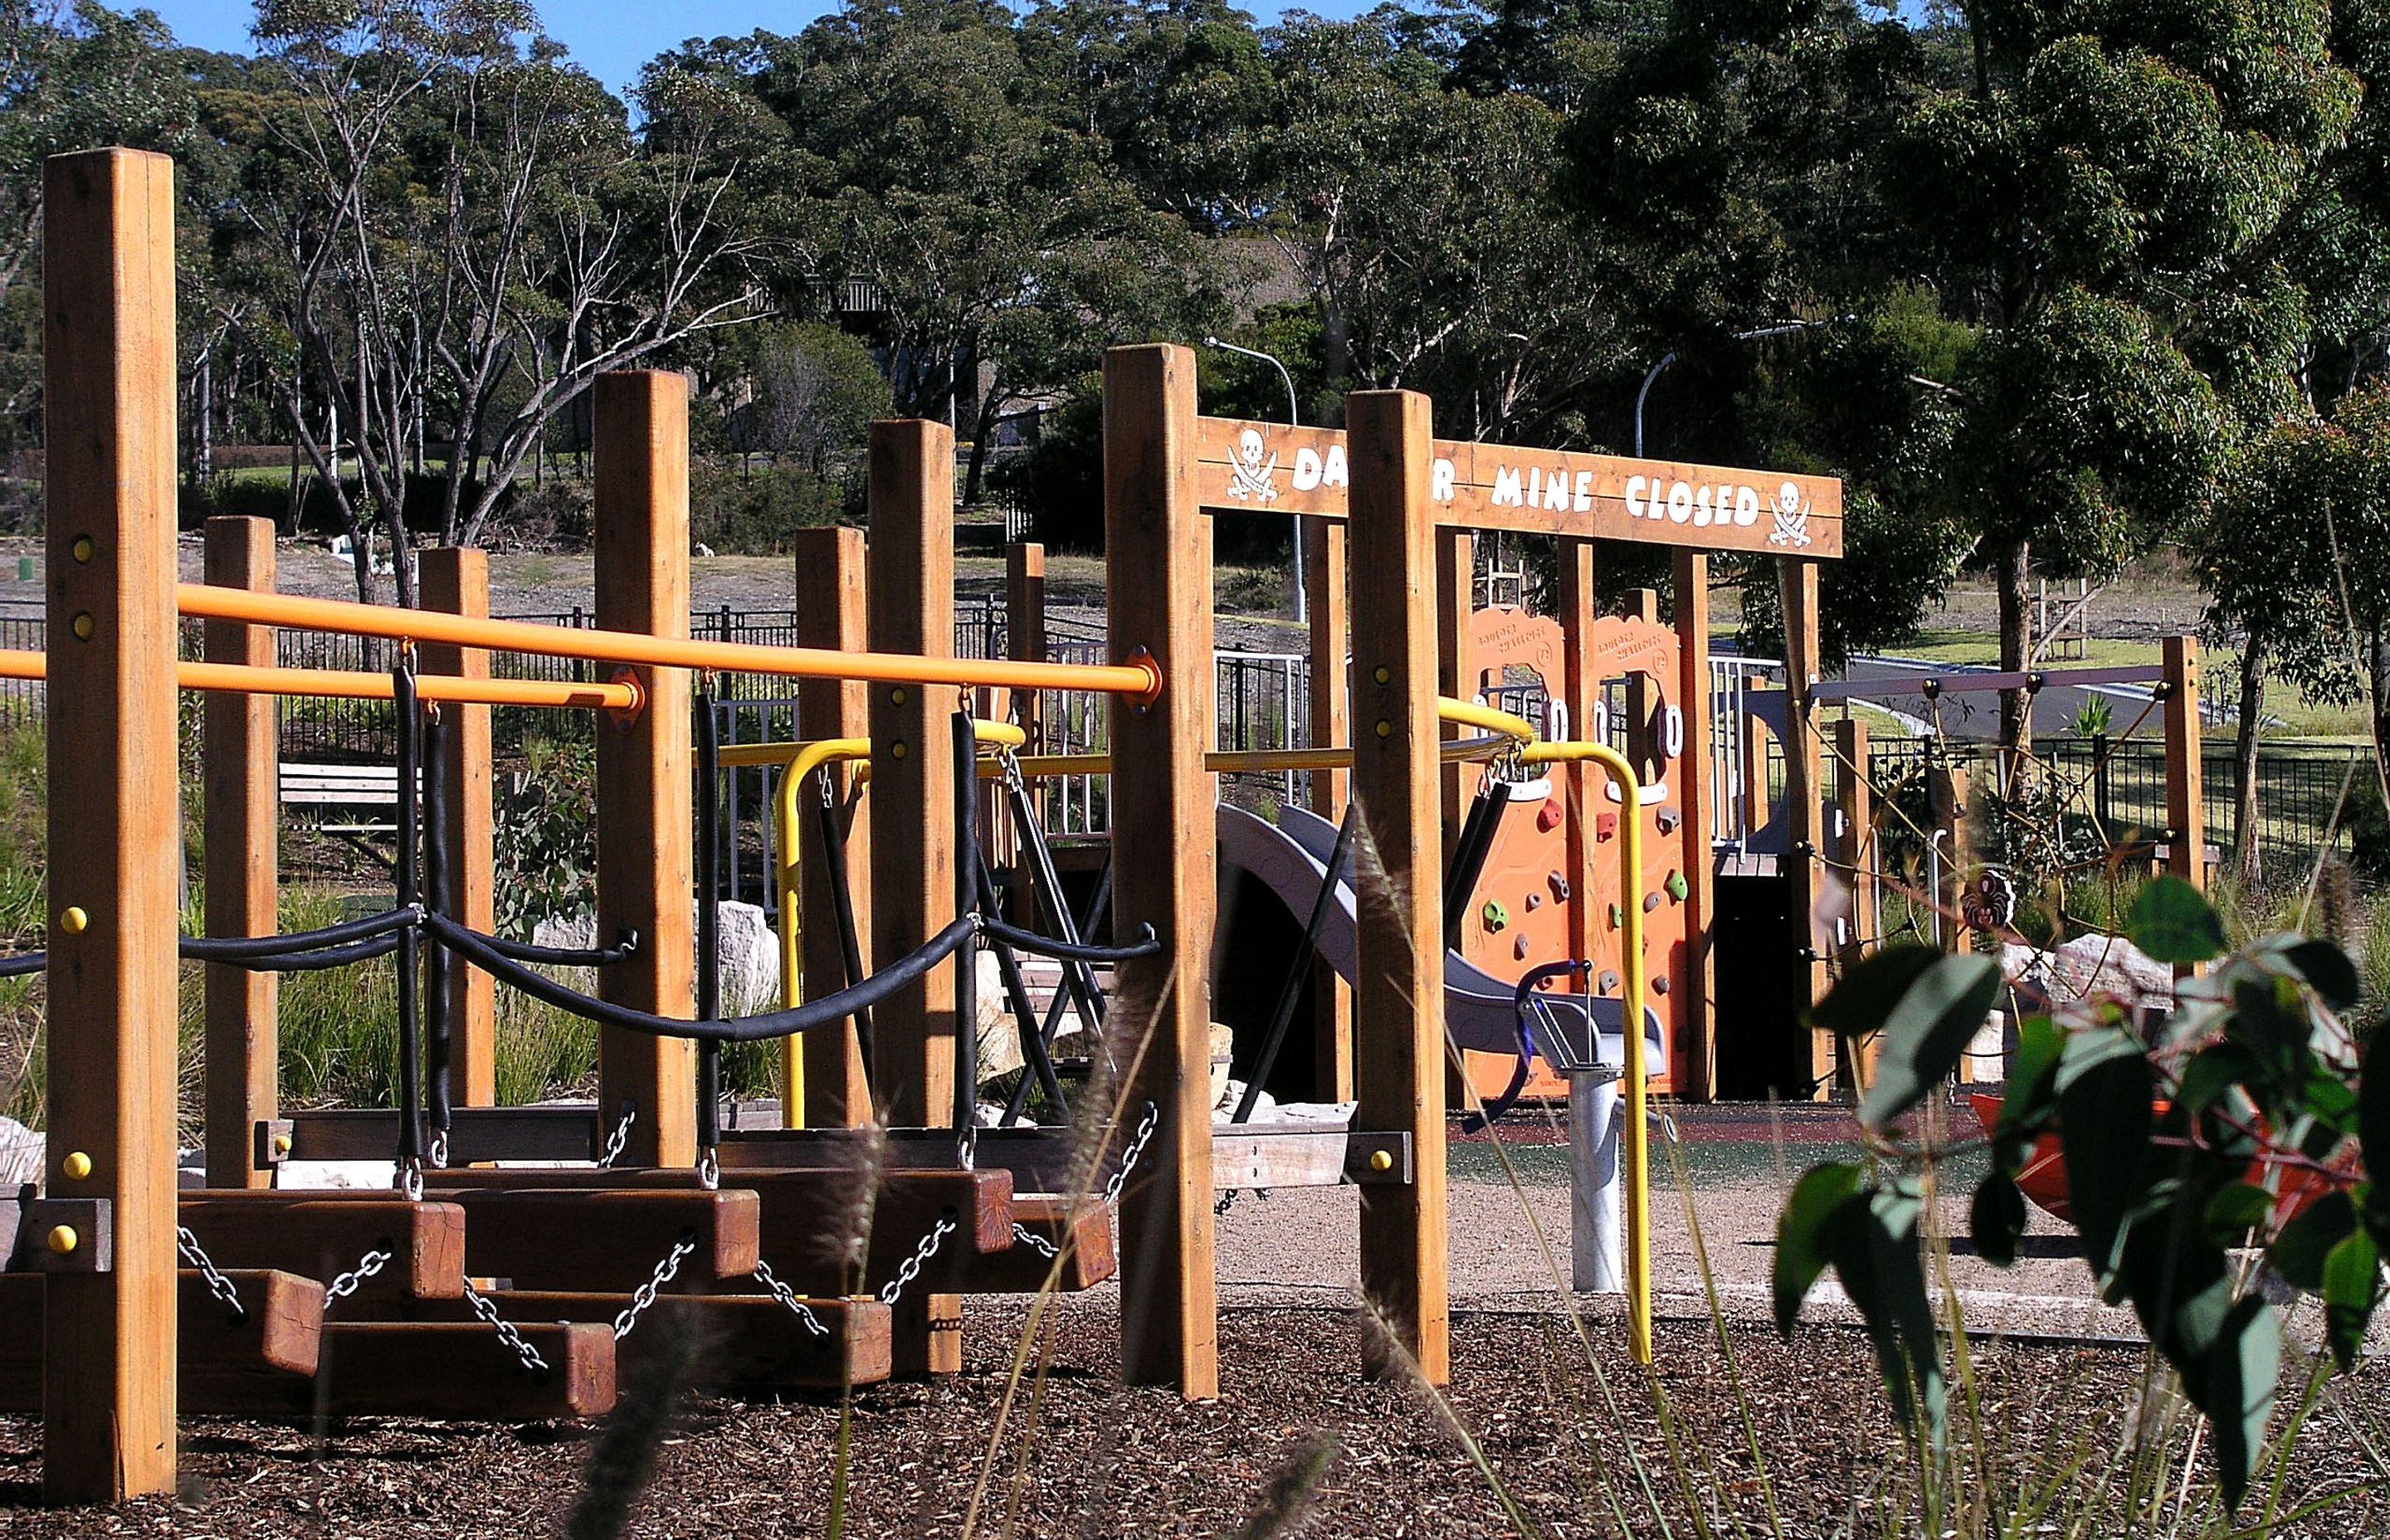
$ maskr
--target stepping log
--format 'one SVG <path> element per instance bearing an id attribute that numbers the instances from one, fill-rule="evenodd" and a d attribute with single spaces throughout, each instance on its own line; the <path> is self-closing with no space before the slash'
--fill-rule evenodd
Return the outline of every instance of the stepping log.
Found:
<path id="1" fill-rule="evenodd" d="M 196 1269 L 178 1273 L 178 1403 L 182 1412 L 205 1415 L 238 1412 L 262 1394 L 295 1393 L 318 1368 L 325 1294 L 323 1285 L 291 1274 L 268 1270 L 236 1270 L 225 1274 L 243 1305 L 244 1315 L 236 1320 Z M 38 1414 L 41 1408 L 41 1354 L 45 1299 L 43 1274 L 0 1274 L 0 1412 Z"/>
<path id="2" fill-rule="evenodd" d="M 1035 1247 L 1017 1242 L 1006 1251 L 975 1261 L 969 1275 L 968 1292 L 1034 1292 L 1047 1288 L 1050 1276 L 1057 1291 L 1081 1291 L 1115 1277 L 1117 1266 L 1110 1209 L 1100 1198 L 1072 1199 L 1053 1196 L 1015 1197 L 1012 1206 L 1013 1223 L 1058 1250 L 1060 1259 L 1050 1259 Z"/>
<path id="3" fill-rule="evenodd" d="M 492 1328 L 484 1324 L 348 1322 L 328 1322 L 317 1378 L 301 1387 L 296 1399 L 243 1408 L 253 1414 L 371 1415 L 445 1419 L 522 1421 L 595 1417 L 612 1409 L 616 1392 L 615 1347 L 610 1326 L 526 1323 L 517 1329 L 550 1367 L 544 1376 L 526 1370 Z"/>
<path id="4" fill-rule="evenodd" d="M 650 1187 L 473 1187 L 443 1188 L 443 1200 L 466 1213 L 466 1270 L 473 1277 L 505 1278 L 522 1290 L 630 1290 L 648 1283 L 666 1256 L 682 1241 L 695 1244 L 675 1275 L 684 1284 L 751 1277 L 759 1259 L 761 1205 L 753 1192 Z"/>
<path id="5" fill-rule="evenodd" d="M 466 1211 L 452 1203 L 418 1202 L 377 1191 L 339 1192 L 207 1188 L 180 1195 L 179 1217 L 218 1267 L 227 1269 L 279 1268 L 327 1284 L 355 1268 L 369 1251 L 389 1251 L 392 1259 L 373 1277 L 359 1283 L 360 1297 L 458 1298 L 462 1294 L 466 1255 Z"/>
<path id="6" fill-rule="evenodd" d="M 804 1301 L 829 1334 L 816 1338 L 777 1299 L 767 1294 L 671 1293 L 659 1296 L 628 1336 L 616 1342 L 620 1376 L 634 1380 L 655 1354 L 685 1341 L 696 1349 L 687 1372 L 697 1386 L 739 1393 L 839 1388 L 884 1380 L 893 1373 L 891 1311 L 874 1299 L 817 1299 Z M 627 1293 L 504 1290 L 485 1296 L 504 1318 L 513 1321 L 611 1323 L 632 1302 Z M 470 1319 L 469 1305 L 460 1302 L 400 1302 L 392 1310 L 416 1321 Z"/>

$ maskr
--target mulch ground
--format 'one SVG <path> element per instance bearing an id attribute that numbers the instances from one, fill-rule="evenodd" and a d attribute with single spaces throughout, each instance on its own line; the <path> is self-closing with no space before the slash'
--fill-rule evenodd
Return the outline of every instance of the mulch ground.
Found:
<path id="1" fill-rule="evenodd" d="M 1362 1317 L 1332 1309 L 1228 1309 L 1222 1317 L 1223 1399 L 1191 1405 L 1166 1391 L 1119 1387 L 1111 1312 L 1095 1301 L 1065 1304 L 1041 1355 L 1048 1370 L 997 1425 L 1024 1306 L 1007 1301 L 973 1314 L 965 1375 L 945 1383 L 874 1386 L 854 1393 L 843 1533 L 856 1536 L 1494 1535 L 1687 1534 L 1692 1509 L 1782 1536 L 1914 1533 L 1914 1522 L 1880 1522 L 1878 1504 L 1906 1514 L 1910 1473 L 1862 1338 L 1833 1327 L 1805 1328 L 1789 1344 L 1764 1328 L 1735 1328 L 1732 1366 L 1702 1322 L 1662 1323 L 1657 1392 L 1628 1367 L 1614 1322 L 1590 1326 L 1602 1377 L 1592 1375 L 1564 1317 L 1536 1312 L 1458 1315 L 1452 1387 L 1445 1397 L 1357 1373 Z M 185 1495 L 109 1512 L 38 1510 L 37 1427 L 0 1419 L 0 1532 L 9 1535 L 358 1536 L 827 1535 L 842 1414 L 836 1403 L 748 1405 L 685 1399 L 656 1436 L 641 1436 L 636 1408 L 600 1428 L 354 1423 L 323 1431 L 196 1419 L 186 1425 Z M 2155 1533 L 2110 1507 L 2127 1483 L 2116 1459 L 2132 1418 L 2148 1416 L 2141 1354 L 2112 1347 L 1985 1344 L 1974 1349 L 1980 1416 L 1957 1418 L 1962 1448 L 1972 1428 L 1988 1434 L 1970 1487 L 2005 1509 L 2021 1491 L 2049 1486 L 2062 1506 L 2106 1497 L 2095 1534 Z M 2294 1499 L 2364 1479 L 2358 1445 L 2390 1439 L 2390 1364 L 2375 1362 L 2334 1388 L 2304 1440 Z M 2390 1497 L 2373 1492 L 2274 1533 L 2346 1537 L 2390 1533 Z M 622 1493 L 620 1527 L 570 1522 L 594 1489 Z"/>

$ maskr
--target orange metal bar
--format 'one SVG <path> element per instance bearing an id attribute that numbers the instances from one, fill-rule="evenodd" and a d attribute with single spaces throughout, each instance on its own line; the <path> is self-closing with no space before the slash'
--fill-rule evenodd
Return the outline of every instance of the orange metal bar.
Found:
<path id="1" fill-rule="evenodd" d="M 1161 671 L 1144 657 L 1124 665 L 1085 665 L 1000 660 L 946 659 L 660 637 L 621 632 L 566 628 L 186 584 L 176 590 L 182 615 L 569 658 L 784 676 L 1019 688 L 1084 689 L 1152 701 L 1162 691 Z"/>
<path id="2" fill-rule="evenodd" d="M 418 675 L 418 695 L 423 700 L 496 705 L 636 712 L 644 706 L 644 690 L 629 680 L 596 684 Z M 279 696 L 386 700 L 392 699 L 392 682 L 389 674 L 366 672 L 300 670 L 182 661 L 176 667 L 180 688 Z M 0 649 L 0 678 L 40 680 L 45 676 L 45 656 L 37 651 Z"/>

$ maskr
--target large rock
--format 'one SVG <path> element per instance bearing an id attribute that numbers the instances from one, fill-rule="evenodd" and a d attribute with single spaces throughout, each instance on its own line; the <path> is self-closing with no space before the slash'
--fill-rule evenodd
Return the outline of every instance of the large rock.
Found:
<path id="1" fill-rule="evenodd" d="M 729 900 L 720 905 L 719 957 L 722 1009 L 728 1016 L 752 1015 L 778 1008 L 780 1002 L 780 945 L 761 906 Z M 533 943 L 545 946 L 588 949 L 597 945 L 595 915 L 586 911 L 573 917 L 544 918 L 534 925 Z"/>
<path id="2" fill-rule="evenodd" d="M 41 1181 L 45 1153 L 45 1136 L 9 1118 L 0 1115 L 0 1188 L 13 1188 L 23 1184 Z"/>
<path id="3" fill-rule="evenodd" d="M 2046 951 L 2013 943 L 2003 946 L 2000 959 L 2003 971 L 2027 1010 L 2062 1014 L 2088 1000 L 2114 1000 L 2137 1017 L 2169 1015 L 2176 1006 L 2172 968 L 2151 957 L 2124 937 L 2091 934 L 2074 938 Z"/>

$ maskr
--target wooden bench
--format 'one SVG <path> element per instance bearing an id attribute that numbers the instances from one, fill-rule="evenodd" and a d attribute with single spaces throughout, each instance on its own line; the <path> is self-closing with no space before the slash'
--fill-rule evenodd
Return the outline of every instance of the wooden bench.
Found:
<path id="1" fill-rule="evenodd" d="M 278 769 L 278 803 L 300 812 L 307 825 L 325 833 L 342 836 L 391 835 L 395 833 L 398 776 L 395 765 L 302 763 L 283 763 Z M 337 812 L 347 815 L 339 823 L 331 822 L 327 815 Z"/>

